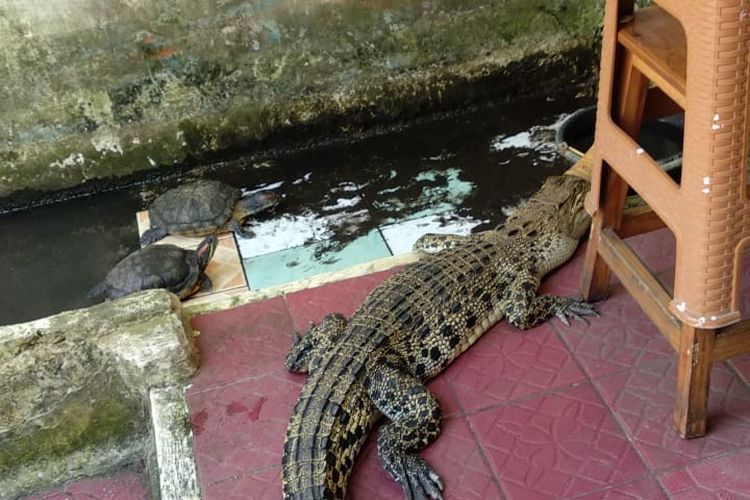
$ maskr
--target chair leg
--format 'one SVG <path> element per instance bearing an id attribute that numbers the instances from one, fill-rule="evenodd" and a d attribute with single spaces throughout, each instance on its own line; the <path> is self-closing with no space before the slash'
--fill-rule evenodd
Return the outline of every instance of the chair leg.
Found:
<path id="1" fill-rule="evenodd" d="M 609 286 L 610 276 L 610 269 L 599 254 L 598 249 L 599 237 L 602 229 L 606 227 L 619 228 L 628 187 L 624 180 L 602 160 L 601 167 L 601 176 L 593 175 L 591 180 L 601 179 L 600 198 L 600 207 L 593 215 L 591 228 L 581 278 L 581 294 L 586 301 L 595 301 L 603 299 L 606 295 Z"/>
<path id="2" fill-rule="evenodd" d="M 680 347 L 678 353 L 677 391 L 675 404 L 674 421 L 675 428 L 681 437 L 685 439 L 699 437 L 705 435 L 708 407 L 708 399 L 710 376 L 716 330 L 705 330 L 683 324 L 680 339 Z"/>
<path id="3" fill-rule="evenodd" d="M 596 211 L 593 215 L 587 250 L 582 273 L 581 294 L 586 301 L 600 300 L 605 297 L 608 289 L 610 272 L 608 266 L 598 254 L 598 241 L 601 230 L 607 228 L 619 229 L 628 188 L 628 184 L 598 155 L 599 159 L 592 173 L 592 183 L 599 182 L 599 186 L 592 186 L 592 194 L 597 207 Z M 648 87 L 648 80 L 634 64 L 633 55 L 627 51 L 618 53 L 618 72 L 617 81 L 612 92 L 616 93 L 614 114 L 616 123 L 631 137 L 636 138 L 640 129 Z"/>

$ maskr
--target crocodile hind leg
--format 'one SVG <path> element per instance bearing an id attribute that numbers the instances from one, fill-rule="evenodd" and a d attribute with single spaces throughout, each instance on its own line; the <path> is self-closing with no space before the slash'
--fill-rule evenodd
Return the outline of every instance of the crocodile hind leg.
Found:
<path id="1" fill-rule="evenodd" d="M 506 317 L 510 323 L 521 329 L 531 328 L 551 318 L 557 316 L 564 324 L 569 325 L 568 316 L 585 323 L 583 317 L 589 315 L 597 315 L 595 308 L 591 304 L 574 298 L 543 294 L 536 294 L 539 286 L 539 280 L 530 273 L 523 271 L 509 287 L 503 308 Z"/>
<path id="2" fill-rule="evenodd" d="M 411 500 L 442 499 L 442 485 L 438 476 L 418 453 L 440 435 L 441 410 L 438 402 L 419 379 L 402 368 L 400 363 L 390 361 L 379 365 L 365 378 L 365 387 L 378 410 L 391 421 L 380 428 L 377 440 L 378 452 L 384 467 L 391 477 L 400 483 L 407 499 Z"/>
<path id="3" fill-rule="evenodd" d="M 295 331 L 293 334 L 294 344 L 285 357 L 285 366 L 289 371 L 303 373 L 313 371 L 322 353 L 332 348 L 334 341 L 345 329 L 347 325 L 347 320 L 343 315 L 336 313 L 326 315 L 319 324 L 311 326 L 306 335 L 301 338 Z"/>

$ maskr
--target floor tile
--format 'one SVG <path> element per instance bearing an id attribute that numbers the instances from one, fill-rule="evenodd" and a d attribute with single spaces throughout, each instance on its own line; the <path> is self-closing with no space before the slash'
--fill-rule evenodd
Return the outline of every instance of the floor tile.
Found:
<path id="1" fill-rule="evenodd" d="M 451 365 L 443 375 L 451 386 L 463 410 L 469 412 L 583 380 L 584 376 L 572 357 L 548 323 L 530 330 L 522 331 L 502 321 L 489 331 Z"/>
<path id="2" fill-rule="evenodd" d="M 282 297 L 277 298 L 224 311 L 200 316 L 193 318 L 193 327 L 200 332 L 197 340 L 201 363 L 198 373 L 192 380 L 192 385 L 187 392 L 196 392 L 276 371 L 283 366 L 284 357 L 292 343 L 292 323 Z"/>
<path id="3" fill-rule="evenodd" d="M 570 328 L 556 327 L 576 358 L 589 376 L 594 377 L 628 369 L 658 360 L 671 359 L 675 354 L 670 344 L 648 318 L 637 303 L 631 298 L 623 288 L 617 287 L 606 300 L 595 305 L 599 317 L 590 318 L 587 325 L 574 322 Z"/>
<path id="4" fill-rule="evenodd" d="M 150 495 L 143 473 L 127 470 L 122 472 L 105 477 L 91 478 L 76 480 L 56 489 L 34 495 L 23 497 L 23 500 L 147 500 Z"/>
<path id="5" fill-rule="evenodd" d="M 498 407 L 468 416 L 469 423 L 475 430 L 481 445 L 504 491 L 513 499 L 570 497 L 600 490 L 610 484 L 618 484 L 643 476 L 646 470 L 635 452 L 605 406 L 588 382 L 559 392 L 517 402 L 511 405 Z"/>
<path id="6" fill-rule="evenodd" d="M 398 269 L 393 269 L 364 276 L 326 284 L 316 288 L 299 291 L 287 295 L 286 299 L 289 310 L 293 318 L 295 327 L 301 332 L 305 332 L 308 328 L 310 322 L 318 322 L 329 313 L 336 312 L 348 317 L 360 306 L 368 294 L 386 278 L 395 273 Z"/>
<path id="7" fill-rule="evenodd" d="M 444 486 L 444 498 L 460 500 L 479 499 L 502 499 L 501 495 L 491 473 L 486 465 L 479 448 L 468 427 L 462 418 L 451 418 L 443 421 L 441 435 L 421 454 L 441 478 Z M 350 482 L 350 499 L 355 500 L 386 500 L 403 498 L 401 487 L 385 472 L 378 457 L 373 434 L 366 444 Z"/>
<path id="8" fill-rule="evenodd" d="M 654 479 L 648 478 L 625 484 L 616 486 L 597 492 L 581 496 L 575 498 L 581 500 L 650 500 L 667 499 L 667 496 Z"/>
<path id="9" fill-rule="evenodd" d="M 667 228 L 657 230 L 628 238 L 626 241 L 637 254 L 655 274 L 665 271 L 674 267 L 676 243 L 673 233 Z"/>
<path id="10" fill-rule="evenodd" d="M 428 216 L 417 219 L 403 221 L 381 227 L 381 232 L 393 254 L 398 255 L 409 252 L 418 238 L 427 233 L 468 235 L 473 228 L 484 221 L 461 218 L 454 211 Z"/>
<path id="11" fill-rule="evenodd" d="M 258 256 L 243 260 L 250 289 L 260 289 L 295 281 L 307 277 L 340 270 L 350 266 L 390 256 L 388 248 L 379 232 L 375 230 L 364 236 L 355 239 L 347 243 L 337 243 L 330 241 L 325 241 L 306 246 L 297 247 L 282 251 Z"/>
<path id="12" fill-rule="evenodd" d="M 750 385 L 750 354 L 746 354 L 744 355 L 736 356 L 732 358 L 728 361 L 734 368 L 739 374 L 742 379 L 746 384 Z"/>
<path id="13" fill-rule="evenodd" d="M 676 379 L 676 358 L 643 365 L 631 371 L 593 380 L 609 405 L 626 427 L 634 443 L 646 459 L 651 470 L 664 470 L 695 460 L 702 459 L 750 445 L 750 393 L 745 385 L 723 363 L 715 363 L 712 371 L 709 403 L 708 434 L 700 439 L 684 440 L 679 438 L 672 425 Z"/>
<path id="14" fill-rule="evenodd" d="M 662 474 L 659 478 L 673 500 L 744 499 L 750 498 L 750 475 L 748 475 L 748 463 L 750 459 L 750 451 L 746 450 L 739 453 L 689 465 L 679 470 Z"/>
<path id="15" fill-rule="evenodd" d="M 280 480 L 281 472 L 281 466 L 259 471 L 248 473 L 238 477 L 233 477 L 220 482 L 204 486 L 202 490 L 204 500 L 265 500 L 281 498 L 281 484 Z"/>
<path id="16" fill-rule="evenodd" d="M 288 421 L 304 380 L 304 376 L 285 373 L 283 369 L 241 382 L 197 394 L 188 394 L 191 423 L 194 435 L 195 453 L 201 484 L 207 484 L 280 465 L 286 428 Z"/>

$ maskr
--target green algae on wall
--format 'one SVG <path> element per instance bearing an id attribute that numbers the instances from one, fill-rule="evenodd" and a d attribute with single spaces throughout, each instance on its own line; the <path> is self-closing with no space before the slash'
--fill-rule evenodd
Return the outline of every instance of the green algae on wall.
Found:
<path id="1" fill-rule="evenodd" d="M 318 133 L 334 135 L 374 123 L 407 117 L 439 107 L 479 82 L 497 84 L 497 92 L 510 94 L 545 82 L 522 80 L 538 74 L 549 80 L 574 78 L 583 71 L 579 61 L 565 62 L 566 57 L 593 44 L 601 12 L 601 0 L 368 0 L 230 0 L 219 2 L 204 0 L 62 0 L 52 3 L 36 0 L 20 0 L 0 7 L 0 65 L 9 77 L 0 80 L 0 101 L 5 104 L 0 119 L 0 197 L 26 187 L 47 190 L 77 185 L 93 178 L 121 176 L 139 170 L 182 164 L 221 151 L 258 148 L 265 139 L 304 129 L 322 128 Z M 508 71 L 521 61 L 532 61 L 520 75 Z M 551 63 L 567 70 L 543 71 Z"/>

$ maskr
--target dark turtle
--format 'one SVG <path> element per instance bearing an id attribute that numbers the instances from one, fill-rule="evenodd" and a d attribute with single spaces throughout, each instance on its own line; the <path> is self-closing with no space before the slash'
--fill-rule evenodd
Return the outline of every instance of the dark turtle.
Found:
<path id="1" fill-rule="evenodd" d="M 112 300 L 144 289 L 165 288 L 182 299 L 201 289 L 208 290 L 213 286 L 204 271 L 212 257 L 218 243 L 216 235 L 210 235 L 201 242 L 195 250 L 186 249 L 170 244 L 151 245 L 133 252 L 120 261 L 107 275 L 103 282 L 92 289 L 89 296 L 103 295 L 105 299 Z"/>
<path id="2" fill-rule="evenodd" d="M 141 244 L 145 246 L 164 237 L 168 234 L 178 234 L 194 236 L 212 234 L 224 228 L 233 231 L 243 237 L 251 237 L 253 233 L 242 226 L 248 217 L 278 204 L 281 198 L 274 192 L 257 192 L 242 196 L 240 190 L 222 182 L 211 180 L 199 180 L 167 191 L 156 199 L 149 208 L 149 213 L 151 229 L 147 230 L 141 237 Z"/>

